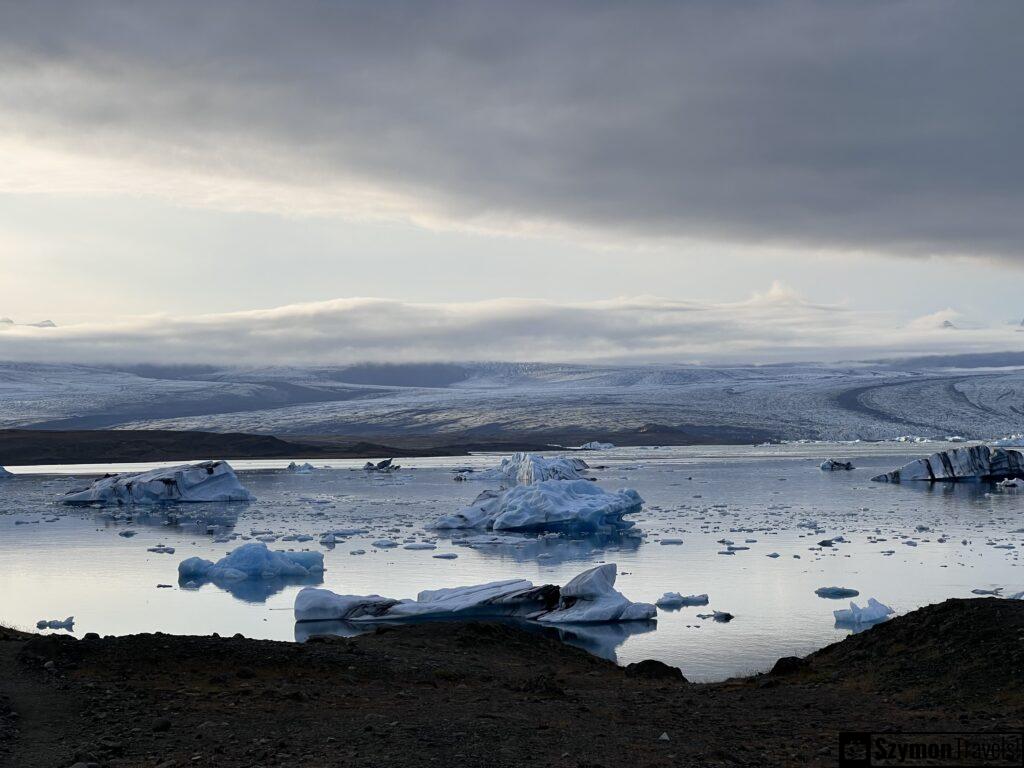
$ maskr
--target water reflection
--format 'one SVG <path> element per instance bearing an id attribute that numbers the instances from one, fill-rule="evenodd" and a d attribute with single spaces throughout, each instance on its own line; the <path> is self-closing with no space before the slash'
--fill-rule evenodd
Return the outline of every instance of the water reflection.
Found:
<path id="1" fill-rule="evenodd" d="M 579 561 L 591 562 L 609 553 L 622 552 L 635 552 L 643 541 L 638 531 L 580 534 L 545 534 L 541 535 L 498 533 L 474 533 L 467 535 L 465 531 L 438 531 L 438 538 L 454 545 L 467 547 L 485 556 L 492 556 L 517 562 L 538 561 L 555 564 Z"/>
<path id="2" fill-rule="evenodd" d="M 318 586 L 323 584 L 323 572 L 312 572 L 306 577 L 280 577 L 269 579 L 210 579 L 190 577 L 179 577 L 178 582 L 179 587 L 184 590 L 197 591 L 209 583 L 229 593 L 238 600 L 248 603 L 263 603 L 270 597 L 291 586 Z"/>

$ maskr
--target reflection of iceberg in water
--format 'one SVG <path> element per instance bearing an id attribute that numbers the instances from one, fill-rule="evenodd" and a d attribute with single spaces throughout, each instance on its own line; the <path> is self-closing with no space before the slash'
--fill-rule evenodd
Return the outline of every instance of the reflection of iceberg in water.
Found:
<path id="1" fill-rule="evenodd" d="M 556 639 L 605 659 L 617 662 L 617 649 L 632 635 L 650 632 L 657 628 L 657 621 L 636 621 L 598 624 L 544 625 L 518 619 L 494 618 L 487 621 L 515 627 L 524 631 Z M 395 626 L 397 622 L 371 622 L 317 621 L 313 622 L 296 622 L 294 629 L 296 642 L 305 642 L 313 636 L 330 635 L 349 638 L 372 632 L 383 626 Z M 439 624 L 464 622 L 458 619 L 437 619 L 430 622 Z M 408 624 L 424 622 L 409 621 L 401 623 Z"/>
<path id="2" fill-rule="evenodd" d="M 212 584 L 221 589 L 228 592 L 237 599 L 249 603 L 262 603 L 272 596 L 291 586 L 317 586 L 323 583 L 323 572 L 314 572 L 306 576 L 279 577 L 271 579 L 247 579 L 241 580 L 219 579 L 207 579 L 180 577 L 178 583 L 180 588 L 188 590 L 197 590 L 207 584 Z"/>
<path id="3" fill-rule="evenodd" d="M 469 547 L 483 555 L 510 559 L 516 562 L 524 562 L 538 560 L 554 564 L 576 561 L 591 561 L 595 556 L 621 551 L 637 551 L 643 539 L 637 533 L 625 532 L 597 533 L 582 535 L 553 534 L 537 535 L 510 533 L 482 533 L 461 531 L 443 532 L 438 530 L 439 538 L 449 540 L 452 545 Z"/>
<path id="4" fill-rule="evenodd" d="M 214 535 L 231 531 L 237 523 L 239 515 L 238 504 L 209 503 L 202 506 L 201 510 L 195 509 L 195 505 L 167 506 L 158 508 L 136 509 L 129 513 L 123 511 L 111 513 L 103 512 L 97 514 L 96 519 L 104 524 L 113 526 L 132 525 L 177 529 L 187 533 Z"/>

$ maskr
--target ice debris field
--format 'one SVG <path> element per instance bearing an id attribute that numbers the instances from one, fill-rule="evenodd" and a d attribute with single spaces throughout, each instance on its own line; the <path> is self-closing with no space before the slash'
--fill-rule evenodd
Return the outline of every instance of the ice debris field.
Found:
<path id="1" fill-rule="evenodd" d="M 0 581 L 4 588 L 3 622 L 40 631 L 113 634 L 147 631 L 234 634 L 301 641 L 317 633 L 357 634 L 384 623 L 481 618 L 515 622 L 532 631 L 546 632 L 624 664 L 652 657 L 679 666 L 690 680 L 713 680 L 768 668 L 780 656 L 801 655 L 898 613 L 950 597 L 1018 598 L 1024 587 L 1018 552 L 1024 543 L 1024 489 L 1011 482 L 1021 454 L 965 444 L 905 443 L 671 448 L 597 448 L 557 455 L 499 455 L 364 462 L 212 461 L 173 466 L 14 468 L 0 479 Z M 828 458 L 853 467 L 821 472 Z M 942 482 L 918 479 L 930 469 Z"/>

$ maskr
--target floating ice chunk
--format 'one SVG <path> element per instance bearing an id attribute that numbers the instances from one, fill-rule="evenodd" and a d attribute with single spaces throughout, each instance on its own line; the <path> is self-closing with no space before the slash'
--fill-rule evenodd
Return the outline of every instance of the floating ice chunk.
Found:
<path id="1" fill-rule="evenodd" d="M 1015 477 L 1004 479 L 998 483 L 999 488 L 1016 490 L 1024 488 L 1024 479 Z"/>
<path id="2" fill-rule="evenodd" d="M 396 600 L 375 595 L 365 596 L 337 595 L 327 590 L 307 588 L 300 591 L 295 600 L 295 619 L 300 622 L 307 621 L 339 620 L 353 622 L 376 622 L 513 616 L 552 624 L 633 621 L 653 618 L 657 612 L 653 605 L 632 603 L 613 588 L 617 566 L 613 562 L 585 571 L 562 588 L 552 585 L 534 586 L 529 580 L 508 580 L 477 585 L 420 592 L 415 600 Z"/>
<path id="3" fill-rule="evenodd" d="M 458 558 L 458 553 L 442 553 L 440 554 L 436 554 L 431 557 L 438 559 L 452 560 Z"/>
<path id="4" fill-rule="evenodd" d="M 658 542 L 662 545 L 680 545 L 684 544 L 684 540 L 680 538 L 663 538 Z"/>
<path id="5" fill-rule="evenodd" d="M 1001 586 L 1000 588 L 990 589 L 972 589 L 971 592 L 972 594 L 982 596 L 1001 596 L 1000 593 L 1004 590 Z"/>
<path id="6" fill-rule="evenodd" d="M 371 543 L 371 546 L 381 549 L 394 548 L 398 547 L 398 542 L 388 539 L 381 539 Z"/>
<path id="7" fill-rule="evenodd" d="M 612 562 L 591 569 L 580 574 L 560 589 L 559 603 L 555 609 L 538 617 L 538 621 L 545 623 L 579 623 L 645 620 L 654 618 L 657 612 L 654 605 L 646 603 L 633 603 L 614 588 L 617 566 Z"/>
<path id="8" fill-rule="evenodd" d="M 126 529 L 119 532 L 117 536 L 128 538 L 134 537 L 138 533 L 134 530 L 130 529 Z"/>
<path id="9" fill-rule="evenodd" d="M 856 602 L 850 601 L 850 609 L 842 609 L 833 611 L 836 623 L 842 625 L 852 625 L 873 623 L 883 620 L 894 613 L 893 609 L 879 602 L 873 598 L 869 598 L 867 605 L 863 608 L 859 607 Z"/>
<path id="10" fill-rule="evenodd" d="M 242 486 L 230 465 L 223 461 L 210 461 L 194 464 L 160 468 L 137 474 L 121 474 L 107 475 L 95 481 L 87 488 L 69 492 L 62 500 L 69 504 L 156 504 L 172 502 L 213 502 L 254 501 L 253 495 Z"/>
<path id="11" fill-rule="evenodd" d="M 298 474 L 312 474 L 316 468 L 308 462 L 300 465 L 293 461 L 287 467 L 288 471 Z"/>
<path id="12" fill-rule="evenodd" d="M 1009 599 L 1019 600 L 1024 599 L 1024 591 L 1021 591 L 1008 596 L 1008 600 Z"/>
<path id="13" fill-rule="evenodd" d="M 672 609 L 687 606 L 702 606 L 708 604 L 709 598 L 707 594 L 691 595 L 684 596 L 680 593 L 676 592 L 666 592 L 655 603 L 658 608 Z"/>
<path id="14" fill-rule="evenodd" d="M 409 550 L 432 550 L 436 549 L 436 545 L 432 543 L 422 542 L 414 542 L 403 545 L 402 549 Z"/>
<path id="15" fill-rule="evenodd" d="M 615 448 L 615 445 L 609 442 L 591 441 L 579 446 L 583 450 L 597 451 L 602 450 L 609 450 Z"/>
<path id="16" fill-rule="evenodd" d="M 520 485 L 503 492 L 488 491 L 480 494 L 470 507 L 440 519 L 432 527 L 441 529 L 464 528 L 484 528 L 499 531 L 530 531 L 571 529 L 577 531 L 605 532 L 632 527 L 634 523 L 623 520 L 624 515 L 639 512 L 644 501 L 634 489 L 621 489 L 611 494 L 587 480 L 546 480 L 527 485 Z"/>
<path id="17" fill-rule="evenodd" d="M 391 458 L 376 463 L 367 461 L 363 468 L 365 470 L 363 471 L 388 473 L 396 471 L 400 469 L 400 465 L 394 464 Z"/>
<path id="18" fill-rule="evenodd" d="M 854 466 L 852 462 L 845 462 L 830 458 L 823 461 L 820 465 L 820 469 L 823 471 L 845 471 L 853 470 Z"/>
<path id="19" fill-rule="evenodd" d="M 189 558 L 178 564 L 179 579 L 202 579 L 232 581 L 252 579 L 272 579 L 284 577 L 305 577 L 324 570 L 322 553 L 316 552 L 290 552 L 269 550 L 265 544 L 252 542 L 240 546 L 216 562 L 197 557 Z"/>
<path id="20" fill-rule="evenodd" d="M 926 458 L 916 460 L 890 472 L 875 476 L 872 480 L 880 482 L 924 481 L 937 482 L 988 481 L 992 482 L 1014 477 L 1024 477 L 1024 454 L 1016 450 L 997 448 L 991 449 L 983 444 L 940 452 Z"/>
<path id="21" fill-rule="evenodd" d="M 766 554 L 768 555 L 765 556 L 771 558 L 776 558 L 780 557 L 779 553 L 775 552 L 774 552 Z"/>
<path id="22" fill-rule="evenodd" d="M 1018 434 L 1014 434 L 992 441 L 992 446 L 1003 447 L 1024 447 L 1024 434 Z"/>
<path id="23" fill-rule="evenodd" d="M 148 548 L 146 551 L 159 554 L 175 554 L 175 548 L 163 545 L 158 545 L 153 547 Z"/>
<path id="24" fill-rule="evenodd" d="M 830 599 L 840 599 L 859 596 L 859 591 L 854 589 L 834 586 L 830 587 L 822 587 L 815 590 L 815 594 L 820 597 Z"/>
<path id="25" fill-rule="evenodd" d="M 547 480 L 575 480 L 584 478 L 582 472 L 589 467 L 586 462 L 577 458 L 546 458 L 537 454 L 518 452 L 511 457 L 502 459 L 500 465 L 495 469 L 474 473 L 471 478 L 488 481 L 499 481 L 507 486 L 526 485 Z"/>
<path id="26" fill-rule="evenodd" d="M 41 620 L 37 621 L 36 626 L 39 629 L 63 629 L 69 631 L 73 631 L 74 619 L 72 615 L 63 620 Z"/>

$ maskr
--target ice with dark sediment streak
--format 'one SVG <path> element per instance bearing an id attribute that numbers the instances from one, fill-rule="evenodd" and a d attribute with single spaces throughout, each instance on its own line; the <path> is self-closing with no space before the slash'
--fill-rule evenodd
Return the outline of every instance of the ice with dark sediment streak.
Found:
<path id="1" fill-rule="evenodd" d="M 294 609 L 296 621 L 320 621 L 373 622 L 512 617 L 550 624 L 594 623 L 649 620 L 657 616 L 654 605 L 632 602 L 614 588 L 616 564 L 604 564 L 581 573 L 563 587 L 552 585 L 537 586 L 525 579 L 505 580 L 470 586 L 423 591 L 414 599 L 398 600 L 377 595 L 339 595 L 325 589 L 305 588 L 296 597 Z"/>
<path id="2" fill-rule="evenodd" d="M 255 500 L 253 496 L 240 482 L 231 466 L 225 461 L 208 461 L 194 464 L 159 468 L 140 473 L 107 475 L 94 481 L 86 488 L 72 491 L 64 496 L 63 501 L 68 504 L 98 504 L 109 505 L 214 502 L 247 502 Z"/>
<path id="3" fill-rule="evenodd" d="M 824 460 L 820 465 L 820 469 L 823 471 L 849 471 L 854 469 L 854 466 L 852 462 L 845 462 L 831 458 Z"/>
<path id="4" fill-rule="evenodd" d="M 517 485 L 505 491 L 485 491 L 467 508 L 437 520 L 432 527 L 442 529 L 477 528 L 499 531 L 534 531 L 567 529 L 596 532 L 628 529 L 635 523 L 623 519 L 625 515 L 640 511 L 644 501 L 634 489 L 625 489 L 609 492 L 586 480 L 546 480 L 527 485 Z"/>
<path id="5" fill-rule="evenodd" d="M 928 457 L 913 461 L 895 470 L 875 476 L 871 479 L 878 482 L 901 482 L 914 481 L 937 482 L 993 482 L 1018 477 L 1024 477 L 1024 455 L 1021 451 L 996 447 L 992 449 L 984 445 L 978 445 L 953 449 L 936 453 Z"/>

